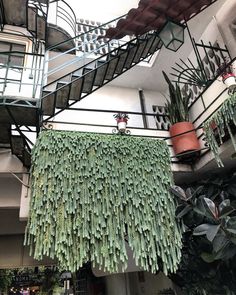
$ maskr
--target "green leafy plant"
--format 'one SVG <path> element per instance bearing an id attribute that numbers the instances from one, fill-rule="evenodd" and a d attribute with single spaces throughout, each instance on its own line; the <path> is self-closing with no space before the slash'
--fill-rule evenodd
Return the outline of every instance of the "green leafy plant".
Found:
<path id="1" fill-rule="evenodd" d="M 13 277 L 14 274 L 12 270 L 4 269 L 0 269 L 0 294 L 7 294 L 9 290 L 9 288 L 11 285 Z"/>
<path id="2" fill-rule="evenodd" d="M 117 113 L 113 115 L 116 120 L 118 121 L 122 119 L 126 121 L 128 121 L 129 117 L 128 114 L 124 113 L 119 113 L 121 112 Z"/>
<path id="3" fill-rule="evenodd" d="M 205 139 L 210 148 L 213 153 L 216 160 L 218 166 L 223 167 L 223 163 L 220 158 L 219 153 L 219 148 L 216 136 L 218 136 L 221 144 L 223 144 L 223 139 L 227 131 L 230 137 L 233 147 L 236 152 L 236 143 L 231 129 L 230 124 L 236 125 L 236 92 L 226 99 L 217 111 L 203 124 L 203 128 L 205 135 Z M 211 128 L 213 124 L 217 128 Z"/>
<path id="4" fill-rule="evenodd" d="M 230 64 L 230 60 L 225 58 L 223 62 L 221 64 L 220 63 L 216 72 L 219 77 L 220 74 L 223 80 L 227 78 L 227 77 L 234 76 L 235 76 L 234 72 L 234 68 L 233 64 Z"/>
<path id="5" fill-rule="evenodd" d="M 41 133 L 34 147 L 32 158 L 31 181 L 31 196 L 30 213 L 26 232 L 25 243 L 31 246 L 31 251 L 36 259 L 42 259 L 44 255 L 56 258 L 61 268 L 73 272 L 89 261 L 107 271 L 114 272 L 126 268 L 128 259 L 125 244 L 125 236 L 132 250 L 137 265 L 143 269 L 156 273 L 160 268 L 166 273 L 176 271 L 181 256 L 182 234 L 179 224 L 175 221 L 175 203 L 169 191 L 169 187 L 172 183 L 169 152 L 166 142 L 161 140 L 110 135 L 72 132 L 49 131 Z"/>
<path id="6" fill-rule="evenodd" d="M 170 80 L 165 72 L 164 71 L 162 72 L 167 83 L 169 88 L 169 100 L 168 98 L 165 106 L 169 117 L 169 119 L 172 125 L 176 123 L 181 122 L 189 121 L 189 113 L 188 108 L 190 100 L 190 95 L 183 96 L 180 89 L 179 85 L 177 83 L 173 84 Z"/>
<path id="7" fill-rule="evenodd" d="M 182 280 L 183 287 L 186 288 L 188 294 L 204 294 L 208 292 L 212 294 L 218 293 L 227 294 L 229 290 L 236 292 L 236 286 L 235 266 L 236 258 L 236 175 L 232 174 L 213 178 L 201 181 L 197 184 L 195 184 L 185 190 L 177 186 L 173 186 L 171 190 L 177 198 L 178 204 L 176 211 L 176 217 L 183 221 L 185 228 L 183 254 L 179 270 L 177 273 L 179 282 Z"/>
<path id="8" fill-rule="evenodd" d="M 53 267 L 44 267 L 43 272 L 42 271 L 43 277 L 41 286 L 41 290 L 40 294 L 45 294 L 49 295 L 53 294 L 53 292 L 54 288 L 58 286 L 60 279 L 60 274 L 57 268 Z"/>

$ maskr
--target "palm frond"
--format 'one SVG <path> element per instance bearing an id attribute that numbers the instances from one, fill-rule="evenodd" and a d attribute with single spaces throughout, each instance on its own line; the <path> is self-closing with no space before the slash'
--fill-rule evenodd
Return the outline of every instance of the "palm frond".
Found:
<path id="1" fill-rule="evenodd" d="M 178 83 L 173 84 L 167 75 L 163 70 L 162 72 L 164 77 L 168 85 L 169 89 L 169 98 L 166 103 L 165 106 L 166 107 L 171 124 L 174 124 L 178 122 L 188 121 L 189 119 L 189 113 L 188 108 L 190 100 L 191 95 L 190 94 L 185 96 L 183 96 L 180 88 L 178 84 Z"/>

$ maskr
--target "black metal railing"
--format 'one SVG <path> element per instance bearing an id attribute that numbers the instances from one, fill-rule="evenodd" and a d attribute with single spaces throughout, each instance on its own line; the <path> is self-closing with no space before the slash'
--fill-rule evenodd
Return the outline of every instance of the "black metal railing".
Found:
<path id="1" fill-rule="evenodd" d="M 62 28 L 72 37 L 76 36 L 76 16 L 73 10 L 70 5 L 63 0 L 50 0 L 49 4 L 49 19 L 48 21 Z M 51 16 L 52 19 L 50 19 Z"/>
<path id="2" fill-rule="evenodd" d="M 18 51 L 11 51 L 9 52 L 0 52 L 0 94 L 4 96 L 4 95 L 33 98 L 40 98 L 41 91 L 42 87 L 43 71 L 43 66 L 44 54 L 35 54 Z M 2 62 L 5 60 L 7 62 Z"/>
<path id="3" fill-rule="evenodd" d="M 194 39 L 192 39 L 192 43 L 194 51 L 194 60 L 190 60 L 189 57 L 186 62 L 182 60 L 176 62 L 174 67 L 171 68 L 175 71 L 171 73 L 174 78 L 174 82 L 176 82 L 182 85 L 182 91 L 184 95 L 190 95 L 190 106 L 196 100 L 199 95 L 215 80 L 218 75 L 218 70 L 221 66 L 226 60 L 230 60 L 230 55 L 226 47 L 221 47 L 217 42 L 213 45 L 210 41 L 207 45 L 201 39 L 200 43 L 196 43 Z"/>
<path id="4" fill-rule="evenodd" d="M 5 22 L 5 18 L 4 7 L 3 2 L 4 1 L 0 0 L 0 30 L 4 30 L 3 29 Z"/>

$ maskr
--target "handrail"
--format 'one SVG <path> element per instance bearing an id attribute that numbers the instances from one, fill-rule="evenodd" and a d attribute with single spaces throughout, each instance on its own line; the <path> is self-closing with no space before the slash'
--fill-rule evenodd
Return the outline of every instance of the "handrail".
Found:
<path id="1" fill-rule="evenodd" d="M 57 7 L 56 15 L 56 24 L 58 24 L 58 20 L 57 19 L 61 19 L 67 23 L 71 28 L 75 36 L 76 34 L 76 16 L 73 10 L 70 5 L 63 0 L 56 0 L 57 4 L 56 9 Z M 69 7 L 70 13 L 60 5 L 60 2 L 62 2 L 68 9 Z M 70 19 L 71 20 L 71 24 L 66 18 L 66 17 Z M 60 8 L 62 11 L 64 12 L 60 12 Z M 64 15 L 64 17 L 60 16 L 63 15 Z M 72 13 L 73 17 L 71 15 Z"/>
<path id="2" fill-rule="evenodd" d="M 70 40 L 74 40 L 75 46 L 65 51 L 66 52 L 59 53 L 55 56 L 49 58 L 45 60 L 45 63 L 48 63 L 54 60 L 58 60 L 59 66 L 56 66 L 47 73 L 47 77 L 63 69 L 65 69 L 74 64 L 81 61 L 84 62 L 87 57 L 91 57 L 94 58 L 94 55 L 104 55 L 105 52 L 110 53 L 114 48 L 118 48 L 125 40 L 111 40 L 97 41 L 98 34 L 98 30 L 104 30 L 113 23 L 118 21 L 120 19 L 124 17 L 122 16 L 103 24 L 97 26 L 92 28 L 85 32 L 81 33 L 75 37 L 70 38 L 55 45 L 49 48 L 48 47 L 48 51 L 54 49 L 58 46 L 66 43 Z M 78 54 L 75 58 L 65 62 L 65 63 L 61 64 L 60 57 L 71 52 L 78 52 Z M 126 39 L 125 43 L 128 41 Z"/>
<path id="3" fill-rule="evenodd" d="M 28 55 L 33 56 L 37 56 L 44 57 L 44 55 L 42 54 L 31 53 L 19 51 L 0 51 L 0 55 L 4 55 L 17 54 Z"/>
<path id="4" fill-rule="evenodd" d="M 234 62 L 236 61 L 236 57 L 235 57 L 223 68 L 221 70 L 218 74 L 218 75 L 215 76 L 203 90 L 194 101 L 190 104 L 189 109 L 198 101 L 201 97 L 211 86 L 221 75 L 224 71 L 226 69 Z"/>
<path id="5" fill-rule="evenodd" d="M 101 59 L 102 59 L 108 55 L 106 54 L 104 54 L 98 57 L 99 58 L 94 59 L 91 61 L 81 66 L 73 71 L 72 70 L 70 74 L 74 73 L 82 69 L 86 66 L 90 66 L 89 65 L 94 63 L 95 62 L 100 60 Z M 126 45 L 133 42 L 132 41 L 135 39 L 132 39 L 128 42 L 127 42 L 124 44 L 118 47 L 121 48 L 128 46 Z M 55 81 L 53 81 L 51 82 L 44 86 L 48 86 L 51 85 L 55 83 Z M 66 77 L 67 75 L 68 77 L 68 73 L 64 75 L 59 78 L 60 79 L 62 79 Z M 117 48 L 114 49 L 109 52 L 111 54 L 117 50 Z M 73 83 L 71 82 L 67 84 Z M 55 91 L 57 90 L 53 91 L 53 92 L 57 92 Z M 70 65 L 69 63 L 68 65 Z"/>
<path id="6" fill-rule="evenodd" d="M 101 25 L 94 27 L 86 32 L 87 33 L 81 33 L 77 35 L 74 37 L 68 38 L 67 40 L 63 41 L 60 42 L 54 45 L 47 48 L 48 52 L 50 50 L 52 50 L 63 44 L 67 43 L 73 40 L 75 40 L 81 37 L 86 34 L 90 33 L 96 29 L 104 28 L 105 30 L 105 26 L 106 26 L 126 16 L 128 14 L 125 14 L 121 16 L 116 18 L 111 21 L 105 23 Z"/>
<path id="7" fill-rule="evenodd" d="M 5 22 L 4 7 L 2 0 L 0 0 L 0 27 L 2 31 Z"/>
<path id="8" fill-rule="evenodd" d="M 20 96 L 25 97 L 30 97 L 34 99 L 40 98 L 40 92 L 42 87 L 43 79 L 43 71 L 44 73 L 43 63 L 44 55 L 40 53 L 31 53 L 19 51 L 3 51 L 5 52 L 0 52 L 0 56 L 15 56 L 19 58 L 19 62 L 9 61 L 5 64 L 4 62 L 0 63 L 0 69 L 5 69 L 0 78 L 1 94 L 12 95 L 16 95 L 17 91 L 18 91 Z M 6 87 L 8 84 L 15 85 L 13 84 L 19 85 L 18 90 L 14 88 Z"/>
<path id="9" fill-rule="evenodd" d="M 109 53 L 112 53 L 115 49 L 116 51 L 117 47 L 121 46 L 122 41 L 123 40 L 119 40 L 119 43 L 117 43 L 117 46 L 114 46 L 114 42 L 113 40 L 113 45 L 109 44 L 110 41 L 107 42 L 98 47 L 91 51 L 85 53 L 84 52 L 82 56 L 78 56 L 77 58 L 63 64 L 61 64 L 57 67 L 47 72 L 46 75 L 47 77 L 59 71 L 80 61 L 82 61 L 94 54 L 95 55 L 99 53 L 103 48 L 109 48 Z M 60 53 L 54 57 L 50 58 L 51 59 L 44 61 L 46 62 L 50 62 L 54 60 L 59 58 L 67 53 L 68 53 L 74 50 L 75 49 L 70 49 L 65 52 L 61 53 Z M 81 51 L 79 49 L 79 47 L 83 48 L 84 44 L 93 44 L 93 42 L 96 38 L 93 41 L 93 39 L 88 41 L 88 42 L 83 44 L 77 48 L 77 51 Z M 98 59 L 94 58 L 90 63 L 92 63 Z M 100 53 L 101 56 L 98 58 L 103 57 L 107 56 L 106 55 L 106 54 L 101 55 Z M 124 43 L 122 46 L 125 46 L 127 42 L 123 41 Z M 73 71 L 74 72 L 78 71 L 77 70 L 77 69 Z M 64 75 L 67 76 L 67 75 L 68 74 Z M 86 65 L 85 63 L 84 66 Z"/>

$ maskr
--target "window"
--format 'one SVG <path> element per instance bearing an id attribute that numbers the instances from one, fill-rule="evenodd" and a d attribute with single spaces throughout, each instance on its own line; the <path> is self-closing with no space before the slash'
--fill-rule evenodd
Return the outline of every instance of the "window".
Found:
<path id="1" fill-rule="evenodd" d="M 14 67 L 22 67 L 24 64 L 24 54 L 19 53 L 21 52 L 24 53 L 26 50 L 26 45 L 14 43 L 4 42 L 6 41 L 0 41 L 0 64 L 2 64 Z M 7 54 L 1 54 L 1 52 L 10 52 Z"/>

